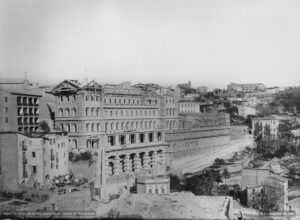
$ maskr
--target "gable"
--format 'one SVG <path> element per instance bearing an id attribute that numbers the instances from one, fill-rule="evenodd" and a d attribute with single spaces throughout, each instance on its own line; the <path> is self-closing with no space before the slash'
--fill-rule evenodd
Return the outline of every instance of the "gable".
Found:
<path id="1" fill-rule="evenodd" d="M 65 80 L 63 81 L 56 86 L 55 86 L 51 92 L 55 94 L 60 93 L 69 93 L 76 92 L 82 88 L 77 84 L 73 82 L 68 80 Z"/>

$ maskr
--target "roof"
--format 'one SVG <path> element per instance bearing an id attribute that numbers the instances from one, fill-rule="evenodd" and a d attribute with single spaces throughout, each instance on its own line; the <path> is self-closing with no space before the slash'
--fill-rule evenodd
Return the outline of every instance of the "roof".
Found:
<path id="1" fill-rule="evenodd" d="M 258 118 L 253 118 L 253 120 L 279 120 L 277 118 L 271 117 L 256 117 Z"/>
<path id="2" fill-rule="evenodd" d="M 295 129 L 297 130 L 291 130 L 291 132 L 295 137 L 299 137 L 300 135 L 300 129 Z"/>
<path id="3" fill-rule="evenodd" d="M 66 134 L 68 133 L 64 131 L 48 132 L 40 132 L 24 133 L 16 131 L 0 131 L 0 135 L 3 134 L 17 134 L 25 136 L 31 138 L 41 138 L 47 135 L 56 134 Z"/>
<path id="4" fill-rule="evenodd" d="M 43 95 L 43 91 L 36 86 L 27 85 L 23 84 L 0 84 L 0 90 L 5 91 L 12 94 L 19 94 L 32 95 L 41 96 Z"/>
<path id="5" fill-rule="evenodd" d="M 278 181 L 283 182 L 285 182 L 289 180 L 281 176 L 277 175 L 270 175 L 266 177 L 265 176 L 265 180 L 269 179 Z"/>

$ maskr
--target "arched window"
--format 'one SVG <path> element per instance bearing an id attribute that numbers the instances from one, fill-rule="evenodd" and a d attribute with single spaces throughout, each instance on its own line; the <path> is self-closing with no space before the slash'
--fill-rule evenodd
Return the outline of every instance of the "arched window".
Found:
<path id="1" fill-rule="evenodd" d="M 110 126 L 110 130 L 113 130 L 113 121 Z"/>
<path id="2" fill-rule="evenodd" d="M 88 122 L 86 125 L 86 129 L 87 133 L 89 130 L 89 126 L 90 126 Z"/>
<path id="3" fill-rule="evenodd" d="M 124 128 L 124 122 L 121 122 L 121 130 L 125 129 Z"/>
<path id="4" fill-rule="evenodd" d="M 75 140 L 77 139 L 73 140 L 73 148 L 76 149 L 77 149 L 77 140 Z"/>
<path id="5" fill-rule="evenodd" d="M 97 108 L 96 115 L 98 118 L 100 115 L 100 110 L 101 109 Z"/>
<path id="6" fill-rule="evenodd" d="M 74 132 L 77 132 L 77 124 L 75 123 L 73 124 L 74 130 Z"/>
<path id="7" fill-rule="evenodd" d="M 73 117 L 76 117 L 77 112 L 75 107 L 74 109 L 73 107 L 72 113 Z"/>
<path id="8" fill-rule="evenodd" d="M 88 106 L 85 110 L 86 116 L 88 116 L 89 107 L 88 109 Z"/>
<path id="9" fill-rule="evenodd" d="M 146 121 L 145 123 L 145 127 L 147 130 L 148 126 L 148 121 Z"/>
<path id="10" fill-rule="evenodd" d="M 116 122 L 116 130 L 119 130 L 119 122 Z"/>
<path id="11" fill-rule="evenodd" d="M 97 126 L 97 131 L 100 131 L 101 127 L 100 129 L 100 123 L 98 123 Z"/>
<path id="12" fill-rule="evenodd" d="M 105 132 L 108 131 L 108 121 L 105 125 Z"/>
<path id="13" fill-rule="evenodd" d="M 59 109 L 59 116 L 62 117 L 63 117 L 63 109 Z"/>
<path id="14" fill-rule="evenodd" d="M 140 129 L 143 129 L 143 122 L 141 120 L 140 125 Z"/>
<path id="15" fill-rule="evenodd" d="M 91 108 L 91 116 L 94 116 L 94 108 Z"/>
<path id="16" fill-rule="evenodd" d="M 65 126 L 67 127 L 67 131 L 70 132 L 71 128 L 70 130 L 70 125 L 68 124 Z"/>
<path id="17" fill-rule="evenodd" d="M 149 128 L 152 128 L 152 121 L 150 121 L 149 124 Z"/>
<path id="18" fill-rule="evenodd" d="M 91 131 L 94 132 L 95 130 L 95 124 L 93 122 L 91 126 Z"/>
<path id="19" fill-rule="evenodd" d="M 66 117 L 69 117 L 69 112 L 70 114 L 69 108 L 66 108 L 65 112 L 66 110 Z"/>

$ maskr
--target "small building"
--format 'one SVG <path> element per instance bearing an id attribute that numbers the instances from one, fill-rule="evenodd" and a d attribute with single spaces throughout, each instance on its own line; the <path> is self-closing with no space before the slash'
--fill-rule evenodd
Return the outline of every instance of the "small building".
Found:
<path id="1" fill-rule="evenodd" d="M 249 115 L 255 115 L 256 113 L 256 108 L 250 106 L 244 105 L 239 105 L 238 108 L 238 115 L 243 117 L 245 118 Z"/>
<path id="2" fill-rule="evenodd" d="M 203 93 L 201 94 L 206 93 L 207 93 L 208 87 L 206 86 L 200 86 L 198 87 L 197 88 L 197 92 L 199 93 Z"/>
<path id="3" fill-rule="evenodd" d="M 137 193 L 140 194 L 144 193 L 149 194 L 166 194 L 170 193 L 170 177 L 160 176 L 156 177 L 138 177 L 137 180 Z"/>
<path id="4" fill-rule="evenodd" d="M 260 186 L 265 178 L 266 177 L 270 175 L 271 175 L 271 171 L 269 169 L 255 168 L 245 168 L 243 169 L 242 170 L 242 190 L 244 190 L 246 188 L 251 188 L 255 187 Z"/>
<path id="5" fill-rule="evenodd" d="M 246 192 L 247 196 L 247 206 L 254 208 L 260 208 L 255 206 L 255 201 L 262 198 L 262 196 L 267 195 L 272 196 L 277 199 L 276 209 L 281 211 L 284 210 L 288 210 L 288 180 L 278 175 L 273 174 L 270 169 L 247 169 L 242 169 L 242 189 Z"/>
<path id="6" fill-rule="evenodd" d="M 51 179 L 55 176 L 64 175 L 68 173 L 68 137 L 67 133 L 63 132 L 39 133 L 23 134 L 19 132 L 0 132 L 0 178 L 1 180 L 0 189 L 18 191 L 20 186 L 23 185 L 27 187 L 41 186 L 47 183 L 47 181 Z"/>

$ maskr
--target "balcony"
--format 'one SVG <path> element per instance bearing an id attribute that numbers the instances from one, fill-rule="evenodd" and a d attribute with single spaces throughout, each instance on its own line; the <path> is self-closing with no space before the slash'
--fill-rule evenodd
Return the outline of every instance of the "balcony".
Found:
<path id="1" fill-rule="evenodd" d="M 22 163 L 24 164 L 28 164 L 26 163 L 28 162 L 26 158 L 23 157 L 22 159 Z"/>
<path id="2" fill-rule="evenodd" d="M 28 176 L 28 172 L 26 171 L 24 172 L 23 173 L 23 178 L 27 178 Z"/>
<path id="3" fill-rule="evenodd" d="M 22 151 L 27 151 L 27 145 L 26 144 L 22 144 Z"/>

